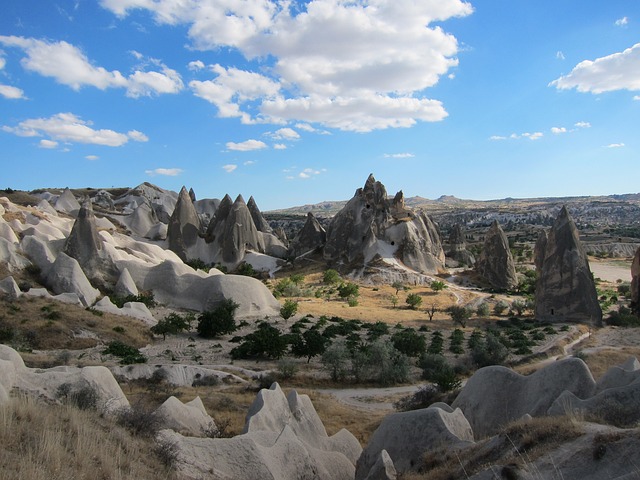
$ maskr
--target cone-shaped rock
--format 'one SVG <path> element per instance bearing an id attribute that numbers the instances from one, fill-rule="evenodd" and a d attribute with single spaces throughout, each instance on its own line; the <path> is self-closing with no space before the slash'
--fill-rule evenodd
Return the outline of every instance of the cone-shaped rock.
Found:
<path id="1" fill-rule="evenodd" d="M 257 230 L 264 233 L 273 234 L 273 230 L 267 221 L 262 214 L 257 205 L 252 195 L 248 200 L 247 206 L 251 214 L 252 218 Z"/>
<path id="2" fill-rule="evenodd" d="M 500 291 L 511 290 L 517 286 L 517 278 L 514 261 L 510 250 L 508 241 L 504 232 L 497 221 L 494 221 L 491 226 L 486 235 L 483 249 L 475 267 L 477 273 L 493 288 Z"/>
<path id="3" fill-rule="evenodd" d="M 55 210 L 62 211 L 71 215 L 75 215 L 81 207 L 79 203 L 69 188 L 66 188 L 56 201 L 55 206 Z"/>
<path id="4" fill-rule="evenodd" d="M 178 255 L 183 261 L 187 261 L 187 250 L 191 247 L 195 245 L 198 239 L 198 234 L 200 230 L 200 220 L 189 194 L 184 185 L 179 194 L 177 203 L 169 221 L 167 234 L 170 249 Z"/>
<path id="5" fill-rule="evenodd" d="M 388 199 L 385 187 L 370 174 L 363 188 L 358 189 L 353 197 L 342 210 L 334 216 L 327 231 L 327 240 L 324 251 L 324 256 L 326 260 L 352 268 L 360 268 L 375 258 L 391 260 L 397 264 L 397 259 L 407 267 L 423 274 L 434 274 L 444 269 L 444 254 L 437 229 L 425 214 L 417 214 L 405 206 L 402 192 L 398 193 L 392 201 Z"/>
<path id="6" fill-rule="evenodd" d="M 196 195 L 193 189 L 194 188 L 190 188 L 189 192 L 189 196 L 192 202 L 196 202 Z"/>
<path id="7" fill-rule="evenodd" d="M 640 248 L 638 248 L 633 259 L 631 269 L 631 275 L 632 279 L 631 284 L 631 307 L 634 312 L 637 313 L 640 311 Z"/>
<path id="8" fill-rule="evenodd" d="M 546 230 L 541 230 L 538 236 L 534 249 L 534 263 L 538 272 L 540 272 L 543 266 L 546 248 L 548 238 Z"/>
<path id="9" fill-rule="evenodd" d="M 573 322 L 591 323 L 595 325 L 602 325 L 602 312 L 598 300 L 595 286 L 589 265 L 586 253 L 580 241 L 578 231 L 567 209 L 563 207 L 548 235 L 545 249 L 544 258 L 536 287 L 536 318 L 540 321 Z"/>
<path id="10" fill-rule="evenodd" d="M 290 255 L 296 257 L 305 253 L 323 247 L 326 241 L 326 231 L 311 212 L 309 212 L 305 223 L 303 227 L 298 233 L 291 243 L 290 250 Z"/>
<path id="11" fill-rule="evenodd" d="M 96 222 L 91 203 L 87 197 L 83 202 L 68 238 L 65 243 L 63 251 L 71 257 L 76 259 L 84 271 L 91 270 L 96 267 L 99 261 L 99 253 L 102 248 L 102 243 L 97 232 Z"/>
<path id="12" fill-rule="evenodd" d="M 213 242 L 216 238 L 216 234 L 221 234 L 224 227 L 224 223 L 230 212 L 233 202 L 230 196 L 227 193 L 220 202 L 216 210 L 214 215 L 209 224 L 206 231 L 206 238 L 207 242 Z"/>
<path id="13" fill-rule="evenodd" d="M 451 232 L 449 238 L 449 250 L 446 255 L 453 260 L 462 264 L 471 266 L 475 264 L 475 257 L 466 248 L 466 243 L 463 229 L 460 224 L 455 224 Z"/>

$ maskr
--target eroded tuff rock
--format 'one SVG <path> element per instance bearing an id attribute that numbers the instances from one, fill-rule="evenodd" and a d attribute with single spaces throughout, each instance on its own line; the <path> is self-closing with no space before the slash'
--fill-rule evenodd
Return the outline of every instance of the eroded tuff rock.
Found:
<path id="1" fill-rule="evenodd" d="M 595 391 L 595 381 L 587 366 L 581 359 L 569 358 L 554 363 L 528 376 L 521 375 L 508 368 L 500 366 L 491 366 L 479 369 L 467 382 L 456 399 L 452 404 L 452 408 L 460 408 L 471 425 L 477 439 L 496 433 L 502 426 L 527 414 L 534 416 L 544 415 L 564 390 L 571 392 L 581 398 L 590 397 Z"/>
<path id="2" fill-rule="evenodd" d="M 194 246 L 198 240 L 201 227 L 200 223 L 200 219 L 189 194 L 184 185 L 179 193 L 175 208 L 169 220 L 167 232 L 167 239 L 169 244 L 169 248 L 173 251 L 185 262 L 188 258 L 187 251 Z"/>
<path id="3" fill-rule="evenodd" d="M 361 268 L 376 258 L 381 258 L 390 265 L 402 268 L 408 268 L 423 274 L 433 274 L 444 270 L 444 253 L 436 226 L 424 213 L 417 213 L 405 206 L 402 192 L 398 193 L 393 200 L 389 200 L 384 186 L 370 174 L 363 188 L 358 189 L 352 199 L 333 218 L 327 230 L 327 240 L 324 250 L 324 259 L 337 266 L 343 265 L 348 269 Z"/>
<path id="4" fill-rule="evenodd" d="M 391 414 L 385 417 L 370 439 L 357 462 L 356 475 L 356 480 L 363 480 L 370 477 L 375 469 L 381 453 L 386 450 L 397 472 L 401 474 L 413 470 L 419 469 L 422 465 L 424 453 L 430 450 L 444 446 L 452 448 L 461 448 L 474 442 L 473 432 L 469 423 L 460 409 L 444 409 L 434 406 L 424 409 Z"/>
<path id="5" fill-rule="evenodd" d="M 638 248 L 633 259 L 631 267 L 631 275 L 632 279 L 631 284 L 631 306 L 632 310 L 636 313 L 640 312 L 640 248 Z"/>
<path id="6" fill-rule="evenodd" d="M 475 265 L 475 257 L 466 248 L 466 244 L 464 232 L 461 224 L 458 223 L 454 225 L 449 237 L 449 249 L 445 256 L 460 264 L 470 266 Z"/>
<path id="7" fill-rule="evenodd" d="M 297 257 L 303 254 L 323 247 L 326 242 L 327 235 L 325 230 L 312 213 L 308 211 L 306 220 L 303 227 L 292 241 L 289 250 L 289 254 L 294 257 Z"/>
<path id="8" fill-rule="evenodd" d="M 535 303 L 535 312 L 537 320 L 542 321 L 590 323 L 596 325 L 602 325 L 602 312 L 598 300 L 595 286 L 589 265 L 586 253 L 580 241 L 578 231 L 566 207 L 563 206 L 548 235 L 543 258 L 541 250 L 537 262 L 541 264 L 536 287 Z"/>
<path id="9" fill-rule="evenodd" d="M 475 269 L 482 279 L 486 282 L 494 289 L 500 291 L 508 291 L 514 289 L 518 284 L 514 261 L 510 250 L 508 241 L 504 232 L 497 221 L 494 221 L 486 234 L 483 249 L 475 265 Z"/>
<path id="10" fill-rule="evenodd" d="M 294 390 L 287 399 L 277 383 L 270 390 L 261 390 L 249 411 L 243 435 L 228 439 L 211 439 L 188 438 L 167 430 L 160 432 L 160 439 L 175 444 L 177 451 L 177 469 L 182 478 L 242 478 L 248 480 L 297 480 L 302 479 L 353 480 L 355 472 L 355 462 L 362 449 L 354 436 L 344 429 L 332 437 L 328 436 L 307 395 L 298 395 Z"/>
<path id="11" fill-rule="evenodd" d="M 55 205 L 55 209 L 69 214 L 73 216 L 79 212 L 80 208 L 80 204 L 75 197 L 69 188 L 65 188 L 63 192 L 56 200 Z"/>
<path id="12" fill-rule="evenodd" d="M 247 204 L 247 208 L 248 208 L 257 230 L 264 233 L 273 234 L 273 230 L 267 221 L 262 214 L 252 195 Z"/>

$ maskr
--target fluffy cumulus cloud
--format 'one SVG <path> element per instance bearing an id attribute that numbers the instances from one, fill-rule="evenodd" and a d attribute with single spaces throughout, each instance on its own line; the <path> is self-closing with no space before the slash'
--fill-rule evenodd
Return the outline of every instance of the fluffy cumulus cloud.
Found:
<path id="1" fill-rule="evenodd" d="M 624 26 L 628 25 L 629 21 L 628 17 L 625 16 L 621 18 L 616 20 L 615 23 L 616 26 Z"/>
<path id="2" fill-rule="evenodd" d="M 39 145 L 40 148 L 48 149 L 52 149 L 57 147 L 58 146 L 58 142 L 51 140 L 45 139 L 41 139 L 38 145 Z"/>
<path id="3" fill-rule="evenodd" d="M 251 139 L 246 141 L 238 143 L 232 142 L 227 142 L 226 146 L 228 150 L 237 151 L 248 151 L 259 150 L 267 148 L 267 145 L 263 142 L 255 139 Z"/>
<path id="4" fill-rule="evenodd" d="M 590 122 L 580 121 L 574 124 L 574 126 L 578 128 L 590 128 L 591 126 Z"/>
<path id="5" fill-rule="evenodd" d="M 473 7 L 462 0 L 432 0 L 417 2 L 413 0 L 364 0 L 356 2 L 344 0 L 311 0 L 305 3 L 270 0 L 248 0 L 241 2 L 226 0 L 100 0 L 101 5 L 121 18 L 138 9 L 148 11 L 159 24 L 186 25 L 193 48 L 203 50 L 233 49 L 243 55 L 253 66 L 245 71 L 218 65 L 213 69 L 214 79 L 189 83 L 193 92 L 216 106 L 221 117 L 240 117 L 244 123 L 267 122 L 275 123 L 300 122 L 359 132 L 396 127 L 409 127 L 420 121 L 439 121 L 448 116 L 442 103 L 425 97 L 425 90 L 435 85 L 457 65 L 458 40 L 435 23 L 472 14 Z M 244 79 L 251 79 L 250 85 L 258 88 L 250 89 Z"/>
<path id="6" fill-rule="evenodd" d="M 25 99 L 24 91 L 19 88 L 13 86 L 0 84 L 0 95 L 8 99 Z"/>
<path id="7" fill-rule="evenodd" d="M 227 173 L 231 173 L 237 169 L 237 165 L 233 164 L 227 164 L 222 166 L 222 169 L 226 171 Z"/>
<path id="8" fill-rule="evenodd" d="M 23 50 L 26 56 L 20 61 L 24 69 L 55 79 L 59 83 L 78 90 L 86 86 L 90 86 L 103 90 L 110 88 L 124 88 L 128 96 L 135 98 L 142 96 L 147 96 L 178 92 L 184 88 L 180 75 L 157 60 L 151 59 L 145 63 L 143 68 L 136 69 L 133 73 L 126 77 L 117 70 L 110 71 L 102 67 L 93 65 L 87 56 L 77 47 L 65 41 L 53 42 L 32 38 L 13 36 L 0 36 L 0 44 Z M 137 52 L 132 52 L 135 58 L 139 60 L 143 57 Z M 158 70 L 145 70 L 150 67 Z"/>
<path id="9" fill-rule="evenodd" d="M 140 132 L 134 130 L 127 133 L 121 133 L 107 129 L 94 129 L 91 122 L 85 121 L 71 113 L 59 113 L 48 118 L 29 119 L 21 122 L 15 127 L 5 126 L 1 128 L 6 132 L 25 137 L 38 137 L 45 136 L 50 138 L 46 139 L 45 145 L 52 145 L 46 142 L 57 142 L 90 144 L 117 147 L 126 144 L 129 140 L 140 141 L 146 141 L 146 136 Z M 42 140 L 39 146 L 43 146 Z M 50 146 L 44 148 L 53 148 Z"/>
<path id="10" fill-rule="evenodd" d="M 576 65 L 570 73 L 553 81 L 550 85 L 562 90 L 575 88 L 580 92 L 590 92 L 594 94 L 619 90 L 626 90 L 635 91 L 640 90 L 640 42 L 632 47 L 618 53 L 599 58 L 593 61 L 585 60 Z"/>
<path id="11" fill-rule="evenodd" d="M 560 134 L 567 133 L 567 128 L 563 127 L 553 127 L 550 129 L 553 134 Z"/>
<path id="12" fill-rule="evenodd" d="M 145 173 L 150 176 L 177 176 L 184 172 L 179 168 L 157 168 L 152 170 L 146 170 Z"/>

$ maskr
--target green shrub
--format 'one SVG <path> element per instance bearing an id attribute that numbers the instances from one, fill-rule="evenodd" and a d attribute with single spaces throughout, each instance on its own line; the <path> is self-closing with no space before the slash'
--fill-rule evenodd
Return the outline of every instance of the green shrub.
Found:
<path id="1" fill-rule="evenodd" d="M 341 280 L 341 276 L 340 275 L 336 270 L 332 269 L 327 269 L 323 274 L 323 283 L 329 285 L 337 284 Z"/>
<path id="2" fill-rule="evenodd" d="M 235 320 L 235 311 L 240 306 L 231 299 L 225 299 L 213 310 L 206 311 L 200 314 L 198 321 L 197 331 L 200 336 L 204 338 L 214 338 L 223 335 L 229 334 L 235 331 L 237 327 Z"/>
<path id="3" fill-rule="evenodd" d="M 416 332 L 413 328 L 407 328 L 402 331 L 394 333 L 391 338 L 391 341 L 395 349 L 409 357 L 418 357 L 426 352 L 426 341 L 424 337 Z"/>
<path id="4" fill-rule="evenodd" d="M 422 303 L 423 300 L 421 296 L 415 293 L 412 293 L 407 296 L 406 301 L 406 302 L 409 306 L 409 308 L 413 309 L 417 309 Z"/>
<path id="5" fill-rule="evenodd" d="M 101 352 L 104 354 L 109 354 L 121 358 L 120 363 L 127 365 L 129 364 L 146 363 L 148 359 L 136 348 L 119 341 L 115 340 L 108 343 L 106 348 Z"/>
<path id="6" fill-rule="evenodd" d="M 280 310 L 280 314 L 283 319 L 286 320 L 295 315 L 298 309 L 298 301 L 286 300 L 284 304 Z"/>
<path id="7" fill-rule="evenodd" d="M 252 333 L 244 337 L 243 342 L 239 345 L 231 350 L 230 354 L 234 359 L 241 358 L 263 358 L 280 359 L 284 354 L 288 346 L 288 337 L 281 334 L 277 328 L 270 325 L 266 322 L 261 322 L 256 330 Z"/>

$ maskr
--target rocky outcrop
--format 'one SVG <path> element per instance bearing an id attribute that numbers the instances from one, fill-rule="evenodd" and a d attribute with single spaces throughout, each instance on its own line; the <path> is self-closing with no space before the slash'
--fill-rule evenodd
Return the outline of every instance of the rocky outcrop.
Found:
<path id="1" fill-rule="evenodd" d="M 100 190 L 91 198 L 91 202 L 95 205 L 100 207 L 106 210 L 113 211 L 115 208 L 113 197 L 110 193 L 105 190 Z"/>
<path id="2" fill-rule="evenodd" d="M 446 257 L 454 261 L 459 265 L 473 266 L 475 263 L 475 257 L 466 248 L 466 244 L 464 232 L 461 224 L 457 223 L 452 229 L 449 238 L 449 249 L 446 253 Z"/>
<path id="3" fill-rule="evenodd" d="M 384 418 L 381 424 L 372 436 L 357 462 L 356 475 L 356 480 L 363 480 L 371 476 L 382 452 L 386 451 L 398 473 L 402 474 L 412 470 L 417 470 L 422 466 L 424 453 L 437 447 L 459 448 L 473 443 L 474 438 L 471 426 L 460 409 L 449 411 L 433 406 L 425 409 L 390 414 Z"/>
<path id="4" fill-rule="evenodd" d="M 509 291 L 514 289 L 518 284 L 514 261 L 509 246 L 507 238 L 498 222 L 494 221 L 486 234 L 483 248 L 475 266 L 476 271 L 483 281 L 487 283 L 493 289 L 499 291 Z"/>
<path id="5" fill-rule="evenodd" d="M 595 381 L 587 366 L 581 359 L 569 358 L 552 364 L 528 376 L 523 376 L 506 367 L 492 366 L 480 369 L 471 377 L 452 404 L 452 408 L 460 408 L 471 425 L 477 439 L 496 433 L 502 426 L 527 414 L 534 417 L 544 415 L 560 395 L 565 390 L 581 398 L 590 397 L 595 391 Z"/>
<path id="6" fill-rule="evenodd" d="M 640 248 L 638 248 L 633 259 L 631 267 L 631 286 L 630 290 L 631 300 L 631 308 L 636 314 L 640 312 Z"/>
<path id="7" fill-rule="evenodd" d="M 327 240 L 324 250 L 324 257 L 330 264 L 350 270 L 361 269 L 373 260 L 380 258 L 393 268 L 409 269 L 422 274 L 432 274 L 443 271 L 445 258 L 437 228 L 426 215 L 416 213 L 404 205 L 404 197 L 400 191 L 392 201 L 388 199 L 385 187 L 370 174 L 363 188 L 358 189 L 352 199 L 333 218 L 327 230 Z"/>
<path id="8" fill-rule="evenodd" d="M 289 254 L 293 257 L 297 257 L 308 252 L 314 251 L 323 247 L 326 242 L 326 232 L 313 214 L 309 212 L 305 223 L 303 227 L 292 241 L 289 248 Z"/>
<path id="9" fill-rule="evenodd" d="M 55 208 L 57 211 L 61 211 L 70 215 L 75 216 L 81 208 L 80 204 L 75 197 L 69 188 L 65 188 L 63 192 L 57 199 L 55 203 Z"/>
<path id="10" fill-rule="evenodd" d="M 540 321 L 589 323 L 595 325 L 602 325 L 602 312 L 598 300 L 595 286 L 586 253 L 580 241 L 578 231 L 567 209 L 563 207 L 548 235 L 537 283 L 535 299 L 535 311 L 536 319 Z"/>
<path id="11" fill-rule="evenodd" d="M 167 237 L 169 248 L 177 254 L 183 261 L 188 261 L 187 253 L 190 248 L 194 247 L 199 238 L 199 234 L 201 227 L 200 220 L 193 203 L 184 185 L 180 191 L 176 205 L 168 223 Z"/>
<path id="12" fill-rule="evenodd" d="M 247 206 L 257 230 L 264 233 L 273 234 L 273 230 L 267 221 L 262 214 L 255 201 L 252 195 L 248 200 Z"/>
<path id="13" fill-rule="evenodd" d="M 286 398 L 278 385 L 274 383 L 270 390 L 261 390 L 249 411 L 244 434 L 228 439 L 200 438 L 188 438 L 168 430 L 160 432 L 159 441 L 173 443 L 177 452 L 176 468 L 183 478 L 240 478 L 248 480 L 290 480 L 307 479 L 330 480 L 353 480 L 355 472 L 355 462 L 362 449 L 353 435 L 344 430 L 331 437 L 327 436 L 323 426 L 308 397 L 297 395 L 295 391 Z"/>
<path id="14" fill-rule="evenodd" d="M 208 414 L 199 396 L 189 402 L 184 403 L 172 395 L 155 411 L 155 415 L 158 417 L 161 427 L 170 429 L 185 436 L 194 437 L 204 437 L 211 436 L 216 432 L 217 428 L 213 419 Z"/>
<path id="15" fill-rule="evenodd" d="M 541 272 L 544 262 L 544 260 L 548 238 L 546 230 L 540 230 L 535 244 L 534 251 L 534 264 L 538 272 Z"/>
<path id="16" fill-rule="evenodd" d="M 95 302 L 99 295 L 99 291 L 92 286 L 83 271 L 78 262 L 64 253 L 60 253 L 46 275 L 46 284 L 55 294 L 70 293 L 76 293 L 85 307 L 89 307 Z"/>
<path id="17" fill-rule="evenodd" d="M 76 259 L 84 271 L 92 271 L 99 267 L 100 253 L 102 249 L 102 242 L 98 234 L 95 217 L 90 200 L 85 199 L 78 213 L 70 234 L 66 240 L 63 251 L 71 257 Z"/>
<path id="18" fill-rule="evenodd" d="M 18 298 L 21 294 L 19 287 L 12 276 L 9 276 L 0 281 L 0 297 L 3 297 L 9 300 L 14 300 Z"/>

